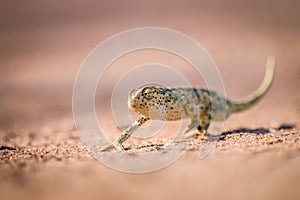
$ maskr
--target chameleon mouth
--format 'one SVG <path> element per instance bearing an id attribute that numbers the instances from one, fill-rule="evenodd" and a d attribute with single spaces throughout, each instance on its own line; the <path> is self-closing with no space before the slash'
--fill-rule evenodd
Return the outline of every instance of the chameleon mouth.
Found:
<path id="1" fill-rule="evenodd" d="M 134 99 L 136 95 L 137 90 L 135 89 L 131 90 L 131 91 L 128 96 L 128 107 L 133 110 L 135 106 L 134 107 L 135 104 Z"/>
<path id="2" fill-rule="evenodd" d="M 132 89 L 130 93 L 129 92 L 129 97 L 132 97 L 136 95 L 137 89 Z"/>

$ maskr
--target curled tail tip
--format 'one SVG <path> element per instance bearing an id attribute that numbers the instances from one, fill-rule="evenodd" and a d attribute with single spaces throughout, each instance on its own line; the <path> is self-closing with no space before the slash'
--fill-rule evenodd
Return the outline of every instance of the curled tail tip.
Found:
<path id="1" fill-rule="evenodd" d="M 276 60 L 274 56 L 269 56 L 267 62 L 265 76 L 263 81 L 259 88 L 256 91 L 250 95 L 239 101 L 232 101 L 231 107 L 231 111 L 234 112 L 236 112 L 244 110 L 248 108 L 255 103 L 262 97 L 264 96 L 269 89 L 273 81 L 274 75 L 275 70 Z"/>
<path id="2" fill-rule="evenodd" d="M 270 71 L 268 70 L 273 71 L 275 70 L 276 62 L 276 58 L 273 56 L 269 56 L 267 60 L 267 70 Z"/>
<path id="3" fill-rule="evenodd" d="M 272 55 L 270 56 L 268 56 L 268 61 L 271 62 L 275 63 L 276 62 L 276 58 Z"/>
<path id="4" fill-rule="evenodd" d="M 267 90 L 267 89 L 270 85 L 271 84 L 274 77 L 276 62 L 276 60 L 274 56 L 269 56 L 267 60 L 266 71 L 266 73 L 264 81 L 262 85 L 263 89 L 263 90 Z"/>
<path id="5" fill-rule="evenodd" d="M 267 61 L 266 68 L 265 76 L 263 81 L 261 85 L 257 90 L 257 91 L 253 93 L 252 98 L 251 97 L 253 103 L 264 95 L 269 89 L 273 81 L 275 70 L 276 60 L 274 56 L 269 56 Z"/>

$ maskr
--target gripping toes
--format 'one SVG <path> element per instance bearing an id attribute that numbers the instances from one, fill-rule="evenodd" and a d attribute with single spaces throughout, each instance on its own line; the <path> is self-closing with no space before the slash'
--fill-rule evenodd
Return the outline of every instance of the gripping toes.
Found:
<path id="1" fill-rule="evenodd" d="M 123 145 L 119 142 L 117 141 L 115 141 L 111 143 L 104 146 L 99 150 L 102 152 L 107 151 L 111 149 L 117 149 L 119 151 L 125 150 L 124 149 Z"/>
<path id="2" fill-rule="evenodd" d="M 207 135 L 207 131 L 202 129 L 197 128 L 195 131 L 195 128 L 190 128 L 192 129 L 186 129 L 186 131 L 184 131 L 182 135 L 183 135 L 184 138 L 189 138 L 199 136 L 203 136 Z"/>

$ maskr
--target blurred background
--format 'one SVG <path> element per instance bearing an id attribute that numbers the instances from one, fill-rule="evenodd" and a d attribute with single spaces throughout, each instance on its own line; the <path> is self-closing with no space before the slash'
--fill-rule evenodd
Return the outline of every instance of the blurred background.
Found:
<path id="1" fill-rule="evenodd" d="M 71 109 L 71 103 L 72 87 L 77 71 L 89 52 L 99 43 L 114 34 L 133 28 L 149 26 L 162 27 L 173 29 L 188 35 L 193 38 L 206 49 L 219 68 L 223 77 L 228 97 L 239 98 L 250 93 L 258 87 L 263 77 L 267 56 L 274 55 L 278 61 L 278 65 L 274 87 L 269 97 L 274 104 L 264 104 L 271 107 L 273 120 L 295 121 L 299 108 L 295 103 L 300 101 L 295 94 L 299 90 L 300 46 L 300 16 L 299 11 L 300 5 L 298 1 L 232 1 L 203 1 L 199 0 L 179 1 L 140 1 L 134 0 L 116 1 L 96 0 L 64 2 L 54 0 L 41 2 L 33 1 L 18 3 L 11 1 L 2 1 L 0 8 L 0 123 L 1 129 L 29 128 L 38 127 L 42 124 L 52 123 L 56 125 L 72 120 Z M 126 60 L 129 63 L 140 57 L 136 55 Z M 150 61 L 156 60 L 146 53 L 145 60 Z M 287 116 L 282 117 L 283 112 L 290 112 Z M 124 65 L 125 61 L 118 64 Z"/>

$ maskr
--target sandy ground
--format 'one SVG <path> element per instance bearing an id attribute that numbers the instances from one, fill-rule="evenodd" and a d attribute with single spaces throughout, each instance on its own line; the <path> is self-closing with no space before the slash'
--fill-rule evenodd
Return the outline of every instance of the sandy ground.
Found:
<path id="1" fill-rule="evenodd" d="M 223 2 L 187 1 L 183 3 L 179 1 L 152 2 L 127 1 L 115 3 L 108 1 L 75 1 L 72 5 L 55 1 L 39 3 L 30 1 L 23 5 L 19 4 L 5 3 L 0 8 L 0 176 L 0 199 L 154 199 L 298 199 L 300 195 L 300 120 L 299 92 L 300 82 L 300 24 L 299 3 L 292 1 Z M 145 26 L 155 26 L 171 28 L 189 35 L 205 47 L 219 68 L 229 97 L 238 99 L 254 91 L 259 85 L 263 77 L 265 62 L 268 55 L 274 55 L 278 60 L 274 83 L 264 99 L 248 111 L 231 116 L 226 122 L 220 139 L 215 140 L 213 151 L 203 159 L 199 159 L 199 150 L 206 140 L 201 138 L 188 142 L 188 151 L 178 160 L 170 166 L 155 172 L 143 174 L 129 174 L 116 171 L 104 166 L 90 155 L 81 143 L 73 123 L 72 112 L 72 86 L 81 63 L 92 48 L 111 35 L 132 28 Z M 182 66 L 186 64 L 178 59 L 173 59 L 162 53 L 148 52 L 141 54 L 135 54 L 126 56 L 113 64 L 115 68 L 127 70 L 131 66 L 152 61 Z M 108 135 L 113 138 L 119 134 L 118 129 L 110 125 L 111 113 L 105 109 L 109 103 L 100 98 L 110 97 L 117 70 L 107 74 L 106 80 L 110 80 L 104 90 L 98 91 L 97 102 L 98 115 L 105 118 L 109 128 Z M 152 138 L 148 141 L 137 142 L 129 141 L 125 144 L 131 152 L 144 151 L 152 151 L 163 152 L 165 145 L 164 141 L 168 141 L 177 134 L 171 133 L 163 139 Z M 186 66 L 184 70 L 187 75 L 192 75 Z"/>

